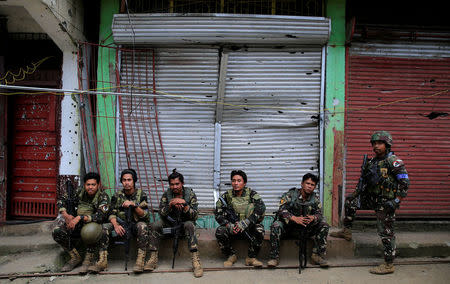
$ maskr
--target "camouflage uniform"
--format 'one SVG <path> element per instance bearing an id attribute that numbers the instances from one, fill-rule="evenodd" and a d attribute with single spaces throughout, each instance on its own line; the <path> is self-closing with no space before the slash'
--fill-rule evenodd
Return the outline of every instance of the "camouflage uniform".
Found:
<path id="1" fill-rule="evenodd" d="M 391 202 L 399 196 L 406 197 L 409 184 L 409 178 L 403 161 L 391 152 L 381 159 L 375 157 L 369 160 L 365 167 L 362 170 L 363 185 L 364 193 L 356 189 L 351 196 L 345 200 L 345 210 L 344 227 L 350 229 L 356 213 L 357 209 L 371 209 L 375 210 L 377 221 L 377 230 L 384 247 L 384 258 L 387 263 L 392 263 L 395 257 L 396 244 L 393 225 L 395 220 L 395 209 L 388 206 L 386 202 Z"/>
<path id="2" fill-rule="evenodd" d="M 264 227 L 261 223 L 264 217 L 265 209 L 265 204 L 257 192 L 245 187 L 240 197 L 236 196 L 235 192 L 232 188 L 226 192 L 221 196 L 229 206 L 231 206 L 241 221 L 247 219 L 250 224 L 246 231 L 254 238 L 254 242 L 250 242 L 248 250 L 248 258 L 255 258 L 260 250 L 264 236 Z M 220 199 L 216 202 L 215 217 L 220 226 L 216 230 L 216 238 L 223 254 L 228 257 L 237 253 L 235 251 L 232 247 L 231 242 L 232 238 L 246 238 L 242 232 L 234 236 L 228 227 L 230 223 L 225 214 L 222 201 Z"/>
<path id="3" fill-rule="evenodd" d="M 164 192 L 159 205 L 159 214 L 161 219 L 151 224 L 149 248 L 150 251 L 157 251 L 159 247 L 159 242 L 162 236 L 162 229 L 174 226 L 168 221 L 167 216 L 170 216 L 172 219 L 177 220 L 177 210 L 170 208 L 169 204 L 172 199 L 176 197 L 172 190 L 170 188 Z M 191 188 L 183 186 L 182 199 L 184 199 L 189 206 L 189 210 L 186 212 L 181 212 L 180 217 L 181 222 L 183 222 L 184 230 L 186 236 L 188 240 L 188 247 L 191 252 L 197 251 L 198 247 L 198 242 L 195 230 L 195 222 L 198 217 L 198 205 L 197 198 L 194 192 Z"/>
<path id="4" fill-rule="evenodd" d="M 104 191 L 99 189 L 93 197 L 89 196 L 83 186 L 73 192 L 71 198 L 76 209 L 76 215 L 73 217 L 80 216 L 84 216 L 88 217 L 87 223 L 94 222 L 101 224 L 107 221 L 107 219 L 109 208 L 109 197 Z M 81 230 L 85 222 L 80 220 L 72 231 L 68 229 L 64 218 L 59 217 L 53 230 L 52 234 L 55 241 L 62 246 L 65 250 L 70 251 L 74 248 L 74 243 L 73 239 L 75 238 L 79 239 Z M 93 253 L 97 247 L 106 250 L 108 246 L 108 238 L 106 230 L 103 230 L 101 239 L 95 244 L 87 246 L 87 251 Z M 68 206 L 68 196 L 66 192 L 57 202 L 57 205 L 59 212 L 66 211 Z"/>
<path id="5" fill-rule="evenodd" d="M 117 191 L 111 199 L 111 214 L 108 219 L 116 218 L 126 222 L 126 212 L 122 205 L 127 200 L 131 201 L 138 205 L 146 213 L 141 217 L 137 216 L 137 214 L 133 211 L 131 230 L 133 235 L 137 237 L 137 247 L 145 251 L 148 244 L 149 237 L 148 236 L 148 232 L 149 214 L 148 209 L 147 196 L 145 192 L 140 189 L 135 189 L 135 192 L 129 196 L 125 194 L 124 190 L 121 191 Z M 115 235 L 114 227 L 111 222 L 106 224 L 109 234 Z"/>
<path id="6" fill-rule="evenodd" d="M 313 253 L 320 255 L 325 255 L 326 252 L 327 238 L 329 227 L 322 214 L 320 199 L 318 195 L 314 193 L 310 194 L 305 201 L 301 193 L 301 189 L 291 188 L 288 192 L 284 193 L 280 201 L 280 206 L 276 216 L 275 220 L 271 226 L 270 238 L 271 244 L 270 259 L 278 259 L 279 255 L 280 241 L 282 237 L 287 236 L 293 237 L 299 239 L 301 230 L 306 229 L 306 236 L 309 237 L 314 236 L 314 240 Z M 311 215 L 315 217 L 314 221 L 307 225 L 306 228 L 289 220 L 293 216 L 302 216 L 302 206 L 303 208 L 304 216 Z"/>

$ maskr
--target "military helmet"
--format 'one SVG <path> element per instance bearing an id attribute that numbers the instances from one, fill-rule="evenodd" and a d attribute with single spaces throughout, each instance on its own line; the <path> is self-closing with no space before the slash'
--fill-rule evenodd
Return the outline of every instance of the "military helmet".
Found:
<path id="1" fill-rule="evenodd" d="M 376 141 L 382 141 L 386 143 L 389 147 L 392 146 L 393 142 L 393 141 L 392 137 L 390 133 L 386 131 L 377 131 L 372 134 L 370 142 L 372 143 Z"/>
<path id="2" fill-rule="evenodd" d="M 97 243 L 100 239 L 102 234 L 102 226 L 99 224 L 95 222 L 90 222 L 82 227 L 81 232 L 81 236 L 82 240 L 85 244 L 90 245 Z"/>

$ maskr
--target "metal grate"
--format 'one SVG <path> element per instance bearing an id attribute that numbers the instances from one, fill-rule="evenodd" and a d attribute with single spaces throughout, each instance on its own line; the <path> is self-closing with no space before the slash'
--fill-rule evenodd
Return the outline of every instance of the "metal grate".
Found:
<path id="1" fill-rule="evenodd" d="M 128 8 L 130 13 L 209 13 L 246 14 L 269 15 L 313 16 L 324 16 L 323 4 L 323 0 L 260 0 L 209 0 L 205 1 L 187 0 L 161 0 L 157 1 L 137 0 L 128 0 Z"/>
<path id="2" fill-rule="evenodd" d="M 36 198 L 29 199 L 25 199 L 27 198 L 22 199 L 16 198 L 13 202 L 13 207 L 12 216 L 31 217 L 56 217 L 56 205 L 54 199 L 43 200 L 35 199 Z"/>

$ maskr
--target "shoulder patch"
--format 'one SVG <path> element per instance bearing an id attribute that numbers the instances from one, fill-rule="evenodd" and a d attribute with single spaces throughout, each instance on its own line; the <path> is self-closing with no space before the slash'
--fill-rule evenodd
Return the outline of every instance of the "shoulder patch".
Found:
<path id="1" fill-rule="evenodd" d="M 103 204 L 105 205 L 100 206 L 100 210 L 104 213 L 108 212 L 109 208 L 107 204 Z"/>
<path id="2" fill-rule="evenodd" d="M 399 159 L 397 159 L 391 164 L 395 167 L 398 167 L 402 165 L 403 165 L 403 161 Z"/>

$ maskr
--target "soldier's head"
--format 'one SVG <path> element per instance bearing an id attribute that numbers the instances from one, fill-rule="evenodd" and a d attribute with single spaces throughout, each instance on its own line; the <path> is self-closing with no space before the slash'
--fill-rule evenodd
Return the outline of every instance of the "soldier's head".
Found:
<path id="1" fill-rule="evenodd" d="M 233 190 L 237 192 L 242 191 L 245 186 L 247 182 L 247 176 L 245 172 L 241 170 L 233 170 L 230 175 L 232 184 Z"/>
<path id="2" fill-rule="evenodd" d="M 311 173 L 308 173 L 304 175 L 302 179 L 301 187 L 307 194 L 311 194 L 314 190 L 316 187 L 319 180 L 319 178 L 315 175 Z"/>
<path id="3" fill-rule="evenodd" d="M 169 183 L 169 186 L 173 193 L 177 194 L 181 194 L 183 189 L 184 182 L 184 178 L 182 174 L 176 171 L 176 169 L 173 169 L 173 172 L 169 175 L 168 179 Z"/>
<path id="4" fill-rule="evenodd" d="M 100 182 L 100 176 L 98 173 L 92 172 L 88 172 L 84 177 L 84 188 L 90 197 L 96 194 L 99 188 Z"/>
<path id="5" fill-rule="evenodd" d="M 128 168 L 130 169 L 126 169 L 121 172 L 121 178 L 120 180 L 126 192 L 134 192 L 135 186 L 135 184 L 138 178 L 137 177 L 136 171 L 134 169 Z"/>
<path id="6" fill-rule="evenodd" d="M 386 131 L 377 131 L 372 134 L 370 142 L 371 142 L 373 150 L 377 157 L 381 157 L 385 155 L 389 152 L 390 152 L 393 141 L 392 137 L 390 133 Z"/>

